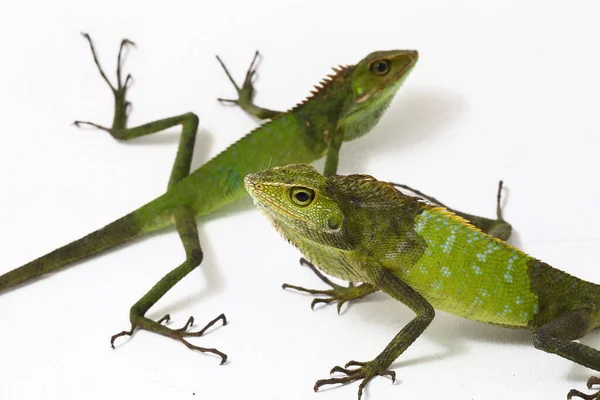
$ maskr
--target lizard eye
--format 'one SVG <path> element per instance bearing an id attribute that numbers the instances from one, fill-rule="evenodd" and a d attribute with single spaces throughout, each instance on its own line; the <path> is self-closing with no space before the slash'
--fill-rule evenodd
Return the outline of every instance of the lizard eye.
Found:
<path id="1" fill-rule="evenodd" d="M 375 74 L 380 75 L 382 76 L 387 74 L 390 70 L 390 62 L 387 60 L 381 60 L 374 62 L 370 67 L 370 71 Z"/>
<path id="2" fill-rule="evenodd" d="M 302 206 L 307 206 L 314 200 L 315 194 L 313 190 L 307 188 L 297 187 L 293 187 L 290 192 L 290 198 L 295 205 Z"/>

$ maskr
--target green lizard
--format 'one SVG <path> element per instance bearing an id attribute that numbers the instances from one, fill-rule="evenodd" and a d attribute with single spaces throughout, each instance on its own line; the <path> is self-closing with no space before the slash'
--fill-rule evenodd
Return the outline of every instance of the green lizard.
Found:
<path id="1" fill-rule="evenodd" d="M 367 175 L 332 176 L 324 177 L 307 165 L 290 165 L 248 175 L 245 179 L 246 188 L 259 208 L 283 236 L 326 273 L 346 281 L 361 282 L 373 291 L 380 289 L 412 309 L 416 315 L 392 340 L 378 356 L 367 362 L 349 361 L 344 368 L 337 366 L 330 371 L 346 375 L 317 381 L 314 387 L 315 391 L 325 385 L 361 381 L 358 391 L 359 400 L 367 383 L 375 376 L 386 375 L 395 380 L 395 373 L 387 368 L 424 332 L 438 309 L 481 322 L 533 331 L 533 343 L 536 348 L 558 355 L 600 372 L 600 351 L 574 341 L 600 325 L 600 286 L 572 276 L 528 255 L 497 238 L 483 232 L 452 212 L 403 194 L 388 183 L 378 181 Z M 588 395 L 572 389 L 567 398 L 600 399 L 600 393 Z M 600 383 L 600 379 L 591 377 L 587 386 Z"/>
<path id="2" fill-rule="evenodd" d="M 106 131 L 118 140 L 129 140 L 181 125 L 181 137 L 167 190 L 164 194 L 125 216 L 82 238 L 0 276 L 0 292 L 61 268 L 69 264 L 149 233 L 174 225 L 183 243 L 187 259 L 164 277 L 130 308 L 131 329 L 112 336 L 111 345 L 119 336 L 132 335 L 136 328 L 145 329 L 180 341 L 191 349 L 217 354 L 224 363 L 227 355 L 216 349 L 196 346 L 187 341 L 187 337 L 201 336 L 208 327 L 219 321 L 226 325 L 226 318 L 222 313 L 198 332 L 187 331 L 193 323 L 192 316 L 181 329 L 171 329 L 162 324 L 169 319 L 168 315 L 155 322 L 144 315 L 166 292 L 202 262 L 203 256 L 198 236 L 195 218 L 209 213 L 246 196 L 243 184 L 244 176 L 268 167 L 293 163 L 309 163 L 326 155 L 324 174 L 329 175 L 336 173 L 341 142 L 357 138 L 365 134 L 377 123 L 398 90 L 417 62 L 418 52 L 410 50 L 377 51 L 369 54 L 356 65 L 340 67 L 317 86 L 310 97 L 284 113 L 257 107 L 252 102 L 254 91 L 252 81 L 255 71 L 257 53 L 247 73 L 242 88 L 237 87 L 226 68 L 225 71 L 238 91 L 239 100 L 224 100 L 236 103 L 253 116 L 272 119 L 248 134 L 194 172 L 189 172 L 199 119 L 194 113 L 188 113 L 129 128 L 127 122 L 130 105 L 126 97 L 132 75 L 122 76 L 122 54 L 124 49 L 134 42 L 122 40 L 117 61 L 117 86 L 112 84 L 101 67 L 90 36 L 83 33 L 90 46 L 95 63 L 102 77 L 114 94 L 115 103 L 113 124 L 110 128 L 88 122 L 76 121 L 76 125 L 89 125 Z"/>

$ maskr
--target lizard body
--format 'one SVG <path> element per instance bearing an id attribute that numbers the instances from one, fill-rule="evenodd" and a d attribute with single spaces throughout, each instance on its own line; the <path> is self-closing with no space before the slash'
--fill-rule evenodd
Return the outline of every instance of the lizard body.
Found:
<path id="1" fill-rule="evenodd" d="M 600 372 L 600 351 L 573 341 L 600 325 L 600 286 L 580 279 L 547 264 L 480 230 L 461 217 L 441 207 L 437 207 L 401 193 L 389 184 L 365 175 L 335 176 L 324 177 L 307 165 L 292 165 L 268 170 L 247 176 L 245 185 L 258 207 L 284 237 L 294 245 L 312 262 L 326 273 L 348 281 L 359 281 L 380 289 L 408 306 L 416 313 L 416 317 L 406 325 L 376 358 L 368 362 L 351 361 L 345 368 L 335 367 L 331 372 L 341 372 L 347 376 L 321 380 L 316 383 L 315 390 L 324 385 L 362 380 L 359 389 L 359 400 L 366 383 L 376 375 L 396 376 L 387 367 L 422 334 L 434 317 L 434 309 L 440 309 L 469 319 L 508 327 L 533 330 L 533 343 L 536 348 L 558 355 Z M 568 395 L 591 399 L 598 399 L 573 390 Z"/>

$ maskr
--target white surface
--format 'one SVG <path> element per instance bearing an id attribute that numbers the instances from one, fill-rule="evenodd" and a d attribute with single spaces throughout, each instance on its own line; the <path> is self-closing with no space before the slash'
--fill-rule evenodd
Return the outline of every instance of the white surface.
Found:
<path id="1" fill-rule="evenodd" d="M 202 118 L 194 166 L 198 167 L 256 125 L 239 110 L 220 106 L 214 98 L 233 96 L 233 90 L 213 56 L 218 53 L 240 80 L 256 48 L 262 50 L 257 102 L 268 107 L 286 108 L 301 100 L 333 65 L 353 63 L 375 49 L 417 48 L 421 60 L 379 125 L 368 136 L 343 147 L 339 173 L 366 173 L 411 184 L 459 209 L 492 216 L 497 179 L 504 178 L 508 191 L 505 212 L 516 231 L 512 243 L 562 269 L 600 283 L 597 252 L 600 241 L 598 205 L 600 161 L 598 4 L 562 6 L 566 2 L 479 1 L 309 2 L 161 2 L 162 6 L 104 0 L 88 6 L 79 1 L 15 2 L 4 4 L 0 18 L 0 111 L 1 246 L 0 273 L 11 269 L 102 226 L 164 191 L 178 139 L 175 131 L 129 143 L 117 143 L 103 132 L 78 130 L 69 123 L 76 118 L 111 123 L 112 96 L 95 69 L 88 48 L 79 31 L 91 32 L 111 79 L 120 38 L 127 37 L 139 44 L 129 55 L 125 69 L 134 75 L 132 125 L 193 110 Z M 216 358 L 193 353 L 179 343 L 142 331 L 111 350 L 108 340 L 113 333 L 128 328 L 128 307 L 184 257 L 175 232 L 157 235 L 0 296 L 0 399 L 191 399 L 195 398 L 356 399 L 357 383 L 313 393 L 314 380 L 327 377 L 330 368 L 351 359 L 366 360 L 374 357 L 413 315 L 407 308 L 380 294 L 353 305 L 340 317 L 332 306 L 310 312 L 310 297 L 280 290 L 282 281 L 318 288 L 323 286 L 308 270 L 297 266 L 297 254 L 246 201 L 199 225 L 205 262 L 161 301 L 149 314 L 156 318 L 169 311 L 176 327 L 193 314 L 200 325 L 224 311 L 231 323 L 195 342 L 225 350 L 231 361 L 220 367 Z M 489 327 L 439 312 L 429 329 L 393 366 L 399 378 L 396 386 L 380 377 L 367 386 L 366 399 L 449 399 L 564 398 L 570 387 L 582 387 L 591 371 L 533 348 L 527 333 Z M 583 340 L 599 348 L 598 334 Z"/>

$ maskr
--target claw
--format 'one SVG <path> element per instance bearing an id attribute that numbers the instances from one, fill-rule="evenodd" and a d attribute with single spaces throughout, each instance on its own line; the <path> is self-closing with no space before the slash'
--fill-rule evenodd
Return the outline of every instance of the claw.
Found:
<path id="1" fill-rule="evenodd" d="M 588 380 L 586 384 L 588 388 L 588 389 L 592 389 L 592 386 L 600 384 L 600 379 L 599 377 L 591 376 Z"/>
<path id="2" fill-rule="evenodd" d="M 114 94 L 117 91 L 108 78 L 100 65 L 94 45 L 90 35 L 86 33 L 82 32 L 81 31 L 82 36 L 88 41 L 92 54 L 95 63 L 102 77 L 109 86 L 113 92 Z"/>
<path id="3" fill-rule="evenodd" d="M 313 264 L 304 258 L 302 257 L 299 261 L 301 265 L 309 267 L 318 278 L 328 285 L 334 287 L 342 287 L 333 282 L 319 271 Z"/>
<path id="4" fill-rule="evenodd" d="M 395 372 L 390 370 L 385 370 L 387 371 L 382 372 L 381 376 L 389 376 L 392 381 L 392 383 L 395 383 L 396 378 L 396 374 Z"/>
<path id="5" fill-rule="evenodd" d="M 218 101 L 222 103 L 227 103 L 231 104 L 236 105 L 238 104 L 238 100 L 228 99 L 221 98 L 217 98 Z"/>
<path id="6" fill-rule="evenodd" d="M 174 332 L 181 333 L 186 333 L 187 329 L 189 329 L 194 323 L 194 317 L 192 316 L 190 316 L 184 326 L 178 329 L 175 329 Z M 188 336 L 186 335 L 184 334 L 184 336 Z"/>
<path id="7" fill-rule="evenodd" d="M 117 338 L 124 336 L 132 336 L 136 327 L 136 326 L 132 324 L 131 329 L 128 331 L 123 331 L 112 336 L 110 342 L 112 349 L 115 349 L 114 343 Z"/>
<path id="8" fill-rule="evenodd" d="M 227 103 L 236 105 L 240 105 L 240 102 L 245 103 L 251 102 L 254 96 L 253 78 L 256 76 L 256 70 L 260 54 L 257 50 L 246 73 L 244 81 L 241 88 L 236 82 L 222 60 L 217 54 L 216 58 L 222 67 L 228 78 L 235 88 L 238 95 L 239 100 L 220 98 L 216 99 L 222 103 Z"/>
<path id="9" fill-rule="evenodd" d="M 335 373 L 338 372 L 343 373 L 347 375 L 351 375 L 353 371 L 351 371 L 345 368 L 343 368 L 339 366 L 334 366 L 330 371 L 330 375 Z"/>
<path id="10" fill-rule="evenodd" d="M 600 391 L 595 393 L 587 394 L 583 393 L 580 391 L 575 389 L 571 389 L 568 394 L 567 397 L 569 400 L 575 397 L 580 398 L 586 400 L 600 400 Z M 600 384 L 600 377 L 591 376 L 588 380 L 586 384 L 587 388 L 591 390 L 594 385 Z"/>
<path id="11" fill-rule="evenodd" d="M 178 340 L 188 347 L 189 349 L 194 350 L 205 353 L 211 353 L 221 357 L 221 360 L 220 365 L 224 365 L 227 360 L 228 356 L 224 353 L 214 348 L 205 348 L 194 345 L 182 338 L 178 339 Z"/>
<path id="12" fill-rule="evenodd" d="M 231 83 L 232 83 L 239 93 L 240 89 L 239 87 L 231 75 L 229 71 L 221 59 L 217 54 L 216 57 L 216 58 L 224 70 Z"/>
<path id="13" fill-rule="evenodd" d="M 131 74 L 127 74 L 125 80 L 122 79 L 122 69 L 125 59 L 125 51 L 131 46 L 135 46 L 134 42 L 128 39 L 122 39 L 117 58 L 116 79 L 117 77 L 116 88 L 108 78 L 101 65 L 93 42 L 90 35 L 82 32 L 82 36 L 87 40 L 92 53 L 94 62 L 100 74 L 113 93 L 115 101 L 115 110 L 112 127 L 110 129 L 97 124 L 85 121 L 76 121 L 75 125 L 79 127 L 82 125 L 88 125 L 100 129 L 109 133 L 116 139 L 120 140 L 125 139 L 123 132 L 127 126 L 127 120 L 132 110 L 132 106 L 130 102 L 126 100 L 127 91 L 133 83 L 133 78 Z"/>
<path id="14" fill-rule="evenodd" d="M 331 369 L 330 374 L 338 372 L 346 375 L 347 376 L 330 378 L 317 381 L 314 386 L 315 393 L 321 386 L 335 384 L 344 384 L 353 382 L 361 379 L 358 390 L 358 399 L 361 399 L 364 389 L 369 382 L 376 376 L 389 376 L 395 383 L 396 376 L 395 372 L 387 369 L 379 361 L 375 360 L 368 362 L 358 362 L 353 360 L 347 363 L 344 368 L 336 366 Z M 351 370 L 346 368 L 350 366 L 359 366 L 359 368 Z"/>
<path id="15" fill-rule="evenodd" d="M 358 299 L 378 290 L 371 285 L 365 284 L 356 286 L 351 283 L 346 287 L 333 282 L 319 271 L 314 265 L 302 257 L 299 264 L 309 267 L 317 277 L 332 288 L 325 290 L 318 290 L 310 289 L 288 284 L 282 284 L 282 289 L 293 289 L 301 292 L 318 295 L 323 295 L 327 297 L 313 299 L 311 303 L 311 309 L 314 310 L 316 305 L 323 303 L 328 305 L 333 303 L 337 303 L 336 307 L 338 315 L 341 314 L 341 309 L 344 304 L 350 301 Z"/>
<path id="16" fill-rule="evenodd" d="M 81 121 L 77 120 L 72 123 L 75 125 L 75 126 L 81 128 L 81 125 L 88 125 L 107 132 L 111 133 L 111 131 L 110 129 L 100 125 L 87 121 Z"/>
<path id="17" fill-rule="evenodd" d="M 206 326 L 199 331 L 198 332 L 186 333 L 185 336 L 194 337 L 202 336 L 206 331 L 219 321 L 221 321 L 223 326 L 227 325 L 227 320 L 225 314 L 221 314 L 215 318 L 205 325 Z M 189 324 L 191 320 L 191 324 L 189 326 L 194 323 L 193 322 L 193 317 L 191 317 L 188 321 Z"/>
<path id="18" fill-rule="evenodd" d="M 329 304 L 335 300 L 336 299 L 330 298 L 315 298 L 311 303 L 311 310 L 314 310 L 315 306 L 320 303 Z"/>
<path id="19" fill-rule="evenodd" d="M 132 336 L 135 330 L 139 326 L 141 326 L 148 330 L 155 332 L 179 341 L 185 345 L 190 349 L 205 353 L 211 353 L 221 357 L 221 365 L 227 361 L 227 355 L 224 353 L 214 348 L 205 348 L 191 344 L 191 343 L 184 339 L 190 337 L 197 337 L 201 336 L 218 321 L 221 321 L 223 326 L 227 325 L 227 321 L 225 315 L 221 314 L 212 320 L 203 328 L 196 332 L 188 332 L 187 330 L 194 325 L 194 317 L 190 316 L 184 325 L 184 326 L 178 329 L 171 329 L 161 324 L 169 322 L 170 318 L 169 314 L 166 315 L 155 322 L 160 325 L 160 329 L 156 328 L 152 326 L 153 322 L 142 317 L 139 325 L 133 323 L 132 323 L 130 331 L 123 331 L 112 336 L 111 339 L 111 348 L 115 348 L 114 343 L 117 338 L 124 336 Z M 141 321 L 146 321 L 150 323 L 149 325 Z"/>
<path id="20" fill-rule="evenodd" d="M 133 108 L 133 106 L 131 102 L 127 101 L 125 103 L 125 114 L 127 118 L 130 114 Z"/>
<path id="21" fill-rule="evenodd" d="M 585 394 L 575 389 L 572 389 L 568 392 L 567 399 L 570 400 L 575 397 L 580 398 L 586 400 L 597 400 L 599 399 L 598 394 L 600 393 L 590 394 Z"/>
<path id="22" fill-rule="evenodd" d="M 580 398 L 586 400 L 600 400 L 600 391 L 595 393 L 587 394 L 583 393 L 580 391 L 575 389 L 571 389 L 567 395 L 567 399 L 571 399 L 575 397 Z M 586 384 L 587 388 L 591 390 L 594 385 L 600 384 L 600 378 L 593 376 L 588 379 Z"/>
<path id="23" fill-rule="evenodd" d="M 123 39 L 120 46 L 118 55 L 117 64 L 117 77 L 118 89 L 120 90 L 127 87 L 127 82 L 130 77 L 130 73 L 126 78 L 125 84 L 123 86 L 122 82 L 121 69 L 124 62 L 124 57 L 122 57 L 123 49 L 127 49 L 128 44 L 135 47 L 135 43 L 128 39 Z"/>
<path id="24" fill-rule="evenodd" d="M 123 85 L 123 87 L 127 89 L 132 86 L 134 81 L 132 76 L 129 72 L 128 74 Z"/>

